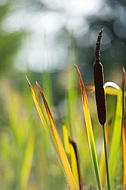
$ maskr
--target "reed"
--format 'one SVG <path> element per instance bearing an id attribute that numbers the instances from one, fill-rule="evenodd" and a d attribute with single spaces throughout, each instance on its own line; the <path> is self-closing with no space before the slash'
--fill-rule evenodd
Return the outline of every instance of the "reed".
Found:
<path id="1" fill-rule="evenodd" d="M 96 46 L 96 50 L 95 53 L 96 59 L 94 65 L 94 79 L 95 93 L 97 109 L 98 117 L 99 121 L 102 126 L 103 132 L 104 146 L 105 156 L 106 166 L 106 170 L 107 180 L 108 190 L 110 190 L 109 173 L 108 160 L 107 149 L 106 136 L 105 127 L 104 125 L 106 121 L 106 98 L 104 88 L 104 75 L 103 66 L 100 60 L 100 47 L 101 41 L 103 30 L 103 28 L 99 33 L 97 40 Z"/>

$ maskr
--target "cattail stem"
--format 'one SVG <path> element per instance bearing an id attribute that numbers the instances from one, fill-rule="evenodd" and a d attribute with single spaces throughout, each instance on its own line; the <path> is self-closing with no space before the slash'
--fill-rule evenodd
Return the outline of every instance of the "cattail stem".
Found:
<path id="1" fill-rule="evenodd" d="M 110 186 L 109 173 L 108 161 L 107 148 L 106 137 L 105 126 L 104 125 L 102 126 L 103 132 L 104 146 L 105 155 L 106 169 L 107 182 L 108 190 L 110 190 Z"/>

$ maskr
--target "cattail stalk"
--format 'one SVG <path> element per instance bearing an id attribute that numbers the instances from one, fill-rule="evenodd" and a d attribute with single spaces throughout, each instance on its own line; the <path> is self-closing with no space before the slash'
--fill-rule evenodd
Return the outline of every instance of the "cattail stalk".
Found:
<path id="1" fill-rule="evenodd" d="M 107 149 L 106 138 L 106 134 L 104 125 L 106 121 L 106 98 L 104 88 L 103 86 L 104 82 L 104 77 L 103 66 L 100 60 L 100 47 L 101 41 L 103 30 L 103 28 L 99 33 L 97 40 L 96 47 L 95 55 L 96 59 L 94 65 L 94 80 L 95 90 L 95 94 L 97 109 L 98 117 L 99 121 L 102 126 L 103 131 L 104 147 L 105 154 L 106 168 L 107 182 L 108 190 L 110 190 L 109 174 L 108 163 Z"/>

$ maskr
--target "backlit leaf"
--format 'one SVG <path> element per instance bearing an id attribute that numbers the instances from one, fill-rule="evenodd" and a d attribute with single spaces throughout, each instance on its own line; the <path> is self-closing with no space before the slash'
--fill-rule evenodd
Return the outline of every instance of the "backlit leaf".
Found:
<path id="1" fill-rule="evenodd" d="M 77 190 L 81 190 L 81 186 L 80 171 L 78 158 L 77 151 L 76 143 L 72 140 L 70 139 L 67 128 L 64 124 L 63 127 L 63 133 L 65 148 L 69 158 L 71 164 L 73 176 L 75 181 Z"/>
<path id="2" fill-rule="evenodd" d="M 39 84 L 37 82 L 36 84 L 43 100 L 47 114 L 50 121 L 52 133 L 52 136 L 54 140 L 55 146 L 56 149 L 62 166 L 68 183 L 70 188 L 70 190 L 76 190 L 75 182 L 73 176 L 68 160 L 64 149 L 58 132 L 56 128 L 56 126 L 51 112 L 49 107 L 42 90 Z"/>
<path id="3" fill-rule="evenodd" d="M 87 97 L 86 93 L 85 88 L 81 74 L 77 66 L 76 65 L 76 69 L 77 73 L 80 86 L 80 87 L 82 98 L 83 107 L 85 120 L 87 133 L 88 141 L 91 154 L 92 160 L 94 167 L 94 169 L 96 177 L 97 183 L 99 190 L 102 189 L 101 186 L 100 176 L 99 173 L 98 162 L 97 158 L 96 149 L 94 138 L 92 127 L 91 121 L 89 108 L 88 103 Z"/>
<path id="4" fill-rule="evenodd" d="M 124 69 L 123 68 L 122 83 L 122 94 L 123 92 L 122 97 L 122 176 L 123 188 L 126 189 L 126 117 L 125 102 L 125 89 L 126 77 L 126 73 Z"/>
<path id="5" fill-rule="evenodd" d="M 115 117 L 114 121 L 112 137 L 110 149 L 109 160 L 109 169 L 111 185 L 111 188 L 114 188 L 114 182 L 115 170 L 116 164 L 113 164 L 117 161 L 116 160 L 119 150 L 120 143 L 121 137 L 121 131 L 122 115 L 122 91 L 116 84 L 116 86 L 112 83 L 108 83 L 105 85 L 105 89 L 106 93 L 110 94 L 111 95 L 116 95 L 117 97 L 117 101 Z"/>

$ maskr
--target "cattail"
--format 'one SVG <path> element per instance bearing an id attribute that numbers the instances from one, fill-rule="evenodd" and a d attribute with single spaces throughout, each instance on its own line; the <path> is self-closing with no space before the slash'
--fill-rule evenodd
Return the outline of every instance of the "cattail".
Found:
<path id="1" fill-rule="evenodd" d="M 95 54 L 96 59 L 94 65 L 94 77 L 95 93 L 96 101 L 98 117 L 99 121 L 101 125 L 104 125 L 106 120 L 106 99 L 103 85 L 104 83 L 104 77 L 103 66 L 100 61 L 100 46 L 103 30 L 103 28 L 99 33 L 97 40 Z"/>

